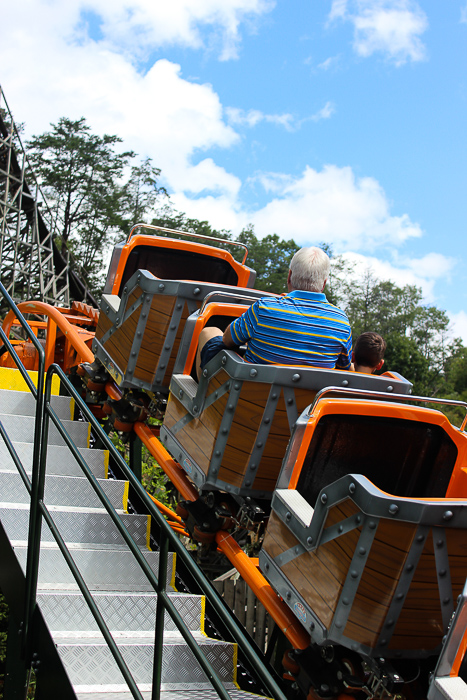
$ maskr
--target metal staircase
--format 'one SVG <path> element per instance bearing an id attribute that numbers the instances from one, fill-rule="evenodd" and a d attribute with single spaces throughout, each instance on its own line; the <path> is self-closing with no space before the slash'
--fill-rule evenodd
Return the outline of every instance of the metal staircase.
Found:
<path id="1" fill-rule="evenodd" d="M 47 448 L 47 474 L 45 480 L 44 501 L 131 673 L 143 698 L 151 698 L 153 685 L 154 635 L 157 597 L 150 582 L 137 564 L 118 530 L 70 452 L 58 430 L 51 426 Z M 104 638 L 49 528 L 44 524 L 42 528 L 37 593 L 37 603 L 75 694 L 79 700 L 125 700 L 132 696 Z M 108 452 L 88 448 L 90 428 L 88 423 L 69 420 L 73 410 L 73 399 L 53 395 L 50 405 L 90 467 L 98 482 L 156 575 L 158 571 L 159 553 L 149 550 L 150 515 L 127 514 L 128 482 L 107 478 Z M 170 553 L 166 583 L 169 597 L 192 635 L 218 675 L 230 696 L 236 700 L 250 699 L 252 695 L 238 689 L 236 683 L 237 645 L 207 637 L 204 632 L 205 596 L 175 592 L 175 555 Z M 166 615 L 164 628 L 160 698 L 168 699 L 218 698 L 218 696 L 171 618 Z M 0 520 L 22 569 L 26 574 L 30 496 L 3 439 L 0 443 Z M 31 475 L 33 454 L 35 398 L 27 392 L 1 388 L 5 370 L 0 370 L 0 421 L 27 473 Z"/>
<path id="2" fill-rule="evenodd" d="M 0 339 L 19 369 L 0 368 L 0 588 L 10 608 L 3 700 L 24 700 L 32 669 L 36 674 L 35 700 L 160 700 L 210 698 L 249 700 L 254 696 L 236 686 L 238 655 L 257 680 L 246 686 L 278 700 L 286 699 L 263 659 L 165 520 L 66 375 L 53 363 L 45 374 L 45 351 L 0 281 L 0 292 L 38 353 L 39 372 L 26 371 L 5 332 L 0 326 Z M 206 603 L 229 641 L 208 638 L 204 631 Z M 175 557 L 190 583 L 183 594 L 175 590 Z M 113 466 L 126 478 L 122 481 L 107 478 L 110 452 Z M 141 513 L 127 513 L 129 488 Z M 89 448 L 91 431 L 106 450 Z M 150 551 L 154 542 L 159 551 Z"/>
<path id="3" fill-rule="evenodd" d="M 47 472 L 44 501 L 51 512 L 108 627 L 116 641 L 143 695 L 150 697 L 152 686 L 152 670 L 156 596 L 145 576 L 138 570 L 115 526 L 69 452 L 67 457 L 63 440 L 56 430 L 50 430 L 47 452 Z M 43 526 L 37 601 L 78 699 L 109 697 L 116 699 L 131 697 L 121 674 L 48 527 Z M 128 482 L 104 479 L 108 455 L 101 450 L 88 450 L 89 424 L 82 422 L 69 422 L 71 399 L 55 395 L 51 405 L 65 424 L 76 445 L 86 457 L 92 456 L 92 471 L 156 574 L 159 554 L 148 549 L 149 516 L 125 513 L 128 493 Z M 218 697 L 169 617 L 165 624 L 162 678 L 164 697 Z M 0 519 L 19 561 L 25 572 L 30 497 L 3 441 L 0 447 Z M 207 638 L 204 634 L 204 597 L 197 595 L 177 593 L 173 588 L 175 555 L 171 555 L 167 582 L 173 602 L 195 638 L 228 688 L 235 690 L 236 645 Z M 32 470 L 33 423 L 36 403 L 30 393 L 0 389 L 0 419 L 28 473 Z M 233 697 L 245 697 L 237 691 Z"/>

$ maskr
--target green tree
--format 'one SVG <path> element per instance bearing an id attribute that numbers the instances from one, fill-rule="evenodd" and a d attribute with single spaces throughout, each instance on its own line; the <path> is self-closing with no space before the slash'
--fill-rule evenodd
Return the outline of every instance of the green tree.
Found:
<path id="1" fill-rule="evenodd" d="M 165 188 L 158 185 L 158 183 L 161 173 L 160 169 L 153 166 L 151 158 L 147 157 L 142 161 L 140 165 L 132 165 L 129 179 L 123 186 L 121 191 L 120 214 L 121 219 L 119 226 L 124 232 L 128 232 L 134 224 L 144 222 L 148 215 L 162 196 L 168 198 L 168 194 Z"/>
<path id="2" fill-rule="evenodd" d="M 34 137 L 27 143 L 29 160 L 51 207 L 54 220 L 53 235 L 60 237 L 62 254 L 72 251 L 84 272 L 96 279 L 102 270 L 103 253 L 122 223 L 120 212 L 123 194 L 120 182 L 125 167 L 135 154 L 131 151 L 116 154 L 115 149 L 122 139 L 114 135 L 99 136 L 92 133 L 84 118 L 73 120 L 63 117 L 46 133 Z"/>
<path id="3" fill-rule="evenodd" d="M 364 331 L 374 331 L 382 335 L 387 343 L 384 369 L 391 369 L 399 372 L 414 384 L 414 393 L 432 396 L 446 394 L 446 364 L 457 345 L 457 341 L 450 339 L 449 319 L 446 313 L 434 306 L 422 304 L 422 290 L 409 284 L 401 287 L 388 280 L 378 280 L 370 268 L 359 276 L 354 268 L 337 268 L 333 279 L 334 291 L 339 300 L 339 305 L 346 311 L 352 328 L 354 340 Z"/>
<path id="4" fill-rule="evenodd" d="M 461 341 L 458 339 L 451 355 L 447 358 L 445 366 L 445 381 L 441 395 L 447 398 L 467 402 L 467 347 L 463 346 Z M 447 415 L 454 424 L 460 425 L 465 418 L 466 412 L 463 407 L 453 407 L 446 410 Z"/>
<path id="5" fill-rule="evenodd" d="M 282 241 L 277 234 L 270 234 L 261 239 L 256 238 L 253 227 L 251 224 L 242 231 L 236 240 L 247 245 L 249 252 L 247 263 L 256 271 L 257 275 L 255 287 L 261 290 L 278 293 L 287 292 L 287 277 L 291 258 L 301 247 L 291 239 Z"/>

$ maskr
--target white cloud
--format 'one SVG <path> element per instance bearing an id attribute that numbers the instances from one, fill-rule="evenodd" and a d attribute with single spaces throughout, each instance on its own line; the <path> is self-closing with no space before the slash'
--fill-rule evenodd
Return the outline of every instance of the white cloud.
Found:
<path id="1" fill-rule="evenodd" d="M 151 0 L 93 0 L 92 7 L 100 22 L 100 29 L 106 42 L 120 51 L 123 47 L 132 54 L 143 49 L 165 46 L 175 44 L 197 49 L 206 46 L 206 29 L 210 34 L 208 42 L 220 43 L 220 57 L 224 60 L 237 57 L 238 45 L 240 41 L 240 25 L 244 20 L 257 17 L 271 10 L 275 4 L 274 0 L 198 0 L 173 0 L 169 3 Z M 74 0 L 81 10 L 88 10 L 89 4 L 84 0 Z"/>
<path id="2" fill-rule="evenodd" d="M 343 256 L 347 261 L 354 265 L 358 273 L 363 274 L 369 267 L 379 280 L 389 280 L 402 287 L 408 284 L 422 289 L 424 303 L 435 303 L 434 287 L 438 281 L 446 279 L 454 269 L 456 261 L 452 258 L 436 253 L 430 253 L 420 258 L 407 258 L 394 255 L 392 261 L 384 260 L 374 256 L 369 256 L 353 252 L 346 252 Z"/>
<path id="3" fill-rule="evenodd" d="M 347 14 L 347 4 L 348 4 L 347 0 L 333 0 L 331 10 L 329 16 L 329 21 L 331 22 L 337 19 L 344 19 Z"/>
<path id="4" fill-rule="evenodd" d="M 294 118 L 292 114 L 287 113 L 275 115 L 266 114 L 258 110 L 253 109 L 246 111 L 238 108 L 228 107 L 225 110 L 229 123 L 242 126 L 253 127 L 263 121 L 285 127 L 289 131 L 293 129 Z"/>
<path id="5" fill-rule="evenodd" d="M 297 242 L 304 243 L 324 241 L 335 244 L 340 249 L 373 249 L 386 244 L 396 246 L 409 238 L 423 235 L 419 225 L 412 222 L 406 214 L 399 216 L 391 215 L 384 191 L 374 178 L 356 178 L 351 168 L 327 165 L 320 171 L 307 167 L 300 177 L 295 178 L 282 174 L 259 174 L 257 178 L 271 198 L 268 204 L 258 211 L 250 215 L 249 220 L 253 222 L 259 235 L 275 232 L 286 238 L 293 237 Z"/>
<path id="6" fill-rule="evenodd" d="M 423 235 L 420 226 L 410 220 L 407 214 L 397 216 L 392 214 L 384 191 L 374 178 L 357 178 L 350 167 L 327 165 L 320 171 L 307 167 L 301 175 L 295 178 L 283 173 L 260 173 L 246 181 L 236 197 L 225 192 L 220 196 L 200 196 L 193 199 L 180 192 L 171 196 L 175 206 L 192 217 L 207 220 L 216 228 L 227 228 L 236 233 L 251 222 L 254 226 L 256 234 L 260 237 L 276 232 L 281 238 L 293 239 L 300 244 L 307 245 L 325 242 L 333 245 L 336 251 L 371 251 L 386 247 L 395 249 L 409 239 Z M 264 191 L 269 201 L 262 207 L 248 207 L 243 197 L 248 191 L 258 193 L 258 186 Z M 416 262 L 422 272 L 411 271 L 414 280 L 422 279 L 431 264 L 433 271 L 440 262 L 428 255 Z"/>
<path id="7" fill-rule="evenodd" d="M 66 45 L 93 46 L 92 34 L 99 36 L 100 49 L 124 55 L 132 61 L 147 57 L 148 53 L 156 48 L 177 45 L 194 49 L 215 49 L 223 60 L 236 57 L 241 39 L 241 26 L 253 22 L 273 9 L 276 0 L 173 0 L 169 3 L 158 0 L 70 0 L 63 2 L 57 0 L 22 0 L 22 3 L 10 3 L 2 8 L 2 40 L 18 47 L 30 39 L 37 42 L 46 51 L 62 42 Z M 41 51 L 35 54 L 36 63 L 41 61 Z"/>
<path id="8" fill-rule="evenodd" d="M 213 87 L 185 79 L 179 65 L 165 59 L 157 60 L 144 75 L 139 72 L 130 55 L 113 50 L 109 40 L 95 41 L 86 38 L 70 43 L 70 35 L 79 22 L 81 5 L 77 2 L 61 3 L 56 0 L 24 0 L 20 7 L 11 3 L 4 9 L 0 31 L 0 64 L 2 68 L 2 85 L 17 120 L 26 122 L 26 137 L 43 132 L 63 115 L 75 120 L 84 115 L 94 132 L 120 134 L 124 141 L 121 149 L 133 149 L 142 156 L 149 155 L 161 170 L 175 207 L 191 216 L 208 221 L 216 228 L 226 228 L 238 232 L 251 221 L 259 237 L 271 233 L 306 244 L 324 241 L 335 245 L 336 250 L 373 251 L 384 245 L 395 248 L 408 239 L 423 235 L 419 225 L 411 221 L 407 214 L 393 215 L 382 186 L 372 177 L 357 178 L 351 167 L 324 166 L 320 171 L 307 166 L 299 176 L 276 173 L 260 173 L 242 183 L 239 177 L 216 163 L 212 154 L 214 149 L 233 149 L 240 141 L 236 125 L 253 126 L 262 122 L 278 124 L 289 130 L 298 128 L 303 122 L 286 113 L 275 115 L 256 110 L 225 109 Z M 102 15 L 106 6 L 108 28 L 120 20 L 123 5 L 120 1 L 110 7 L 102 0 L 96 0 L 95 7 Z M 225 7 L 238 12 L 271 6 L 258 0 L 226 0 Z M 194 14 L 220 3 L 206 0 L 175 2 L 178 13 L 190 6 Z M 308 120 L 329 118 L 335 108 L 329 102 Z M 245 198 L 257 193 L 261 187 L 264 204 L 247 206 Z M 137 6 L 143 12 L 153 13 L 152 4 L 141 1 Z M 177 41 L 176 28 L 172 33 L 167 29 L 163 35 Z"/>
<path id="9" fill-rule="evenodd" d="M 318 69 L 319 68 L 323 70 L 328 70 L 336 66 L 340 59 L 340 55 L 330 57 L 318 65 Z"/>
<path id="10" fill-rule="evenodd" d="M 209 159 L 194 164 L 194 157 L 211 148 L 231 148 L 240 137 L 223 119 L 223 109 L 218 96 L 210 85 L 193 83 L 183 78 L 180 66 L 164 59 L 157 61 L 145 75 L 139 74 L 134 66 L 122 56 L 91 42 L 84 46 L 67 46 L 63 38 L 53 32 L 42 42 L 40 29 L 29 41 L 14 47 L 13 40 L 0 43 L 0 64 L 5 67 L 2 73 L 2 86 L 17 119 L 26 122 L 26 137 L 45 131 L 62 116 L 77 119 L 84 115 L 93 130 L 99 133 L 116 133 L 124 139 L 124 146 L 134 150 L 143 156 L 150 155 L 161 170 L 167 186 L 172 189 L 185 189 L 193 193 L 209 190 L 220 192 L 225 191 L 234 197 L 239 187 L 238 179 Z"/>
<path id="11" fill-rule="evenodd" d="M 238 108 L 228 107 L 225 110 L 228 121 L 231 125 L 254 127 L 263 122 L 270 123 L 284 127 L 288 131 L 294 131 L 300 128 L 307 121 L 318 121 L 330 118 L 335 112 L 335 107 L 333 103 L 328 101 L 324 106 L 314 114 L 309 117 L 301 119 L 296 119 L 291 113 L 277 114 L 265 114 L 259 110 L 253 109 L 246 111 Z"/>
<path id="12" fill-rule="evenodd" d="M 461 7 L 461 11 L 460 22 L 463 23 L 467 23 L 467 4 L 463 7 Z"/>
<path id="13" fill-rule="evenodd" d="M 319 121 L 323 119 L 327 119 L 331 117 L 335 112 L 335 107 L 332 102 L 328 101 L 322 109 L 321 109 L 310 118 L 314 121 Z"/>
<path id="14" fill-rule="evenodd" d="M 382 53 L 397 65 L 401 65 L 409 61 L 420 61 L 426 59 L 426 49 L 420 37 L 428 27 L 428 21 L 426 15 L 415 0 L 353 0 L 350 4 L 350 10 L 348 0 L 334 0 L 329 17 L 330 22 L 338 19 L 349 21 L 354 25 L 354 50 L 363 57 L 367 57 L 377 52 Z"/>
<path id="15" fill-rule="evenodd" d="M 467 313 L 462 310 L 457 313 L 452 313 L 448 312 L 452 325 L 453 336 L 462 338 L 463 343 L 467 346 Z"/>

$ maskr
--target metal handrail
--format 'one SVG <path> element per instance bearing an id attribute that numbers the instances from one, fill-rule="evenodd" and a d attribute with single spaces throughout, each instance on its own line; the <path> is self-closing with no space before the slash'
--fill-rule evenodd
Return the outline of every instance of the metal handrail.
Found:
<path id="1" fill-rule="evenodd" d="M 229 300 L 231 299 L 235 303 L 239 303 L 239 300 L 246 301 L 254 303 L 260 299 L 260 297 L 253 297 L 242 294 L 237 294 L 232 292 L 212 291 L 205 296 L 202 304 L 199 310 L 199 315 L 201 315 L 208 304 L 212 302 L 212 298 L 216 296 L 224 297 Z M 269 295 L 266 292 L 265 295 Z"/>
<path id="2" fill-rule="evenodd" d="M 352 399 L 352 394 L 357 396 L 353 398 L 366 397 L 368 398 L 389 400 L 414 401 L 447 405 L 462 407 L 466 410 L 466 414 L 459 429 L 464 432 L 467 424 L 467 402 L 458 400 L 446 399 L 440 399 L 432 397 L 426 397 L 400 394 L 396 394 L 385 392 L 343 387 L 331 386 L 322 389 L 317 393 L 315 398 L 308 410 L 308 415 L 311 416 L 317 404 L 324 398 L 326 394 L 333 393 L 338 393 L 346 395 L 346 397 Z"/>
<path id="3" fill-rule="evenodd" d="M 38 376 L 36 389 L 14 348 L 5 332 L 0 327 L 0 337 L 10 353 L 28 387 L 35 399 L 37 405 L 34 426 L 33 463 L 31 482 L 31 504 L 29 516 L 28 542 L 26 566 L 26 583 L 21 645 L 24 658 L 31 658 L 31 651 L 30 647 L 32 636 L 30 632 L 32 624 L 32 619 L 36 603 L 41 532 L 41 514 L 39 508 L 39 501 L 43 499 L 44 485 L 40 483 L 40 475 L 39 464 L 41 449 L 41 439 L 44 409 L 45 352 L 32 330 L 3 285 L 0 281 L 0 291 L 6 300 L 9 307 L 14 311 L 19 322 L 38 353 Z M 20 471 L 23 481 L 25 476 Z"/>
<path id="4" fill-rule="evenodd" d="M 166 609 L 221 699 L 228 700 L 232 697 L 225 688 L 176 609 L 166 590 L 166 576 L 169 548 L 176 552 L 248 660 L 261 682 L 274 698 L 285 700 L 285 696 L 269 672 L 260 660 L 241 628 L 225 609 L 217 594 L 153 503 L 149 496 L 58 364 L 52 364 L 48 369 L 44 384 L 44 351 L 4 287 L 0 282 L 0 290 L 35 345 L 40 357 L 38 387 L 44 390 L 36 390 L 7 336 L 0 327 L 0 334 L 37 401 L 36 417 L 39 426 L 35 433 L 32 484 L 1 423 L 0 432 L 31 497 L 31 507 L 26 578 L 25 623 L 23 627 L 23 640 L 27 661 L 31 659 L 30 642 L 32 638 L 31 620 L 36 604 L 42 519 L 46 521 L 117 664 L 134 698 L 143 700 L 139 690 L 66 545 L 44 501 L 48 429 L 50 418 L 55 425 L 149 581 L 157 593 L 157 611 L 154 648 L 154 660 L 152 700 L 159 700 L 160 694 L 164 617 Z M 53 375 L 58 375 L 62 383 L 94 430 L 109 451 L 160 529 L 160 552 L 158 577 L 153 571 L 124 525 L 51 405 L 51 388 Z"/>
<path id="5" fill-rule="evenodd" d="M 200 234 L 174 229 L 143 223 L 138 223 L 133 226 L 129 233 L 126 243 L 128 243 L 133 235 L 135 230 L 142 228 L 170 233 L 174 233 L 185 236 L 218 242 L 228 245 L 232 245 L 244 248 L 245 250 L 244 256 L 241 264 L 244 265 L 248 255 L 248 247 L 243 243 L 237 241 L 233 241 Z"/>

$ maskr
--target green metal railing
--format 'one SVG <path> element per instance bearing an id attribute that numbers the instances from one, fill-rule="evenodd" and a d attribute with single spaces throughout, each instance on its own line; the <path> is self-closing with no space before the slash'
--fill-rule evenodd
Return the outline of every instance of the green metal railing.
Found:
<path id="1" fill-rule="evenodd" d="M 42 520 L 48 525 L 115 660 L 135 700 L 144 700 L 118 648 L 48 509 L 44 503 L 44 493 L 49 422 L 53 422 L 147 578 L 157 593 L 152 700 L 160 700 L 164 622 L 165 612 L 169 614 L 220 698 L 227 700 L 232 697 L 205 656 L 175 607 L 166 589 L 169 549 L 177 554 L 239 647 L 266 691 L 276 700 L 286 700 L 285 696 L 236 621 L 227 611 L 217 594 L 158 510 L 138 480 L 79 394 L 71 384 L 61 368 L 55 364 L 44 373 L 45 356 L 43 349 L 0 281 L 0 290 L 37 350 L 39 357 L 39 367 L 37 391 L 8 338 L 0 327 L 0 337 L 14 359 L 37 402 L 32 478 L 31 482 L 0 422 L 0 432 L 31 496 L 31 503 L 26 577 L 27 581 L 24 619 L 22 628 L 23 640 L 23 653 L 28 662 L 31 655 L 31 623 L 36 601 Z M 53 375 L 59 375 L 62 385 L 73 399 L 103 445 L 109 452 L 145 507 L 160 529 L 158 577 L 154 573 L 100 486 L 97 480 L 51 405 L 51 388 Z"/>

